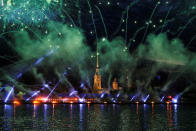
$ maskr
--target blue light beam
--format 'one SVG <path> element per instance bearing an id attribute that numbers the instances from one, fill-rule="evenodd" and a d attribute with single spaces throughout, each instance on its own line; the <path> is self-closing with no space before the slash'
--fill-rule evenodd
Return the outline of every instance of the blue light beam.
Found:
<path id="1" fill-rule="evenodd" d="M 39 94 L 40 92 L 41 91 L 36 91 L 32 96 L 26 99 L 26 101 L 28 101 L 33 97 Z"/>
<path id="2" fill-rule="evenodd" d="M 143 100 L 143 102 L 146 102 L 148 99 L 150 95 L 148 94 Z"/>
<path id="3" fill-rule="evenodd" d="M 7 96 L 4 102 L 7 103 L 7 101 L 8 101 L 10 96 L 14 89 L 14 87 L 13 85 Z"/>
<path id="4" fill-rule="evenodd" d="M 59 84 L 60 82 L 59 80 L 56 84 L 47 97 L 46 100 L 48 100 L 48 99 L 54 91 Z"/>

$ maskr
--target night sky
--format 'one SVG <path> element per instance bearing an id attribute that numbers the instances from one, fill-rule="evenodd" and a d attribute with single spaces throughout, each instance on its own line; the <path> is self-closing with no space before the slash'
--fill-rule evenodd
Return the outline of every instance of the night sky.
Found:
<path id="1" fill-rule="evenodd" d="M 132 87 L 134 88 L 143 87 L 142 92 L 148 92 L 148 89 L 164 93 L 165 92 L 182 92 L 186 89 L 195 85 L 195 77 L 196 70 L 194 69 L 196 57 L 196 0 L 96 0 L 33 0 L 0 0 L 0 59 L 1 81 L 1 86 L 6 84 L 10 85 L 14 84 L 23 92 L 27 91 L 23 89 L 31 88 L 33 90 L 38 90 L 46 83 L 54 86 L 57 81 L 66 75 L 67 79 L 60 86 L 70 87 L 70 82 L 74 89 L 78 89 L 82 81 L 89 89 L 92 85 L 92 81 L 95 69 L 95 62 L 96 46 L 98 42 L 102 79 L 104 87 L 108 87 L 116 76 L 118 81 L 122 87 Z M 73 43 L 77 41 L 82 44 L 77 47 Z M 160 43 L 164 44 L 160 46 L 154 46 L 153 43 Z M 122 49 L 127 54 L 120 53 Z M 59 88 L 59 92 L 66 90 Z M 61 45 L 61 41 L 65 43 Z M 168 89 L 171 85 L 172 89 Z"/>

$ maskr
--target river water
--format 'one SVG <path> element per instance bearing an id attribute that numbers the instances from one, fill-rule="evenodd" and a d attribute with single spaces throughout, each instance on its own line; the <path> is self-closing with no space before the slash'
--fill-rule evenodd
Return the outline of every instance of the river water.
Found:
<path id="1" fill-rule="evenodd" d="M 38 130 L 71 131 L 168 131 L 185 131 L 192 131 L 196 130 L 196 105 L 182 105 L 172 104 L 168 105 L 164 104 L 118 104 L 58 104 L 54 105 L 50 104 L 43 104 L 37 105 L 25 104 L 23 105 L 0 105 L 0 130 L 11 130 L 15 131 L 32 130 Z"/>

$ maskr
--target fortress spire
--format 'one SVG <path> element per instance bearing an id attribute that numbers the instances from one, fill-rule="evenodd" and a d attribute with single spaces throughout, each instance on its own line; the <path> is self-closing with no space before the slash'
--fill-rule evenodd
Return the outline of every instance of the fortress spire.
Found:
<path id="1" fill-rule="evenodd" d="M 99 55 L 98 48 L 98 44 L 97 44 L 96 59 L 96 71 L 94 76 L 94 80 L 93 91 L 95 93 L 100 93 L 102 88 L 101 85 L 101 76 L 99 72 L 99 67 L 100 69 L 99 64 Z"/>
<path id="2" fill-rule="evenodd" d="M 96 60 L 97 58 L 96 63 L 96 73 L 99 74 L 99 53 L 97 49 L 96 56 Z"/>
<path id="3" fill-rule="evenodd" d="M 97 59 L 96 66 L 96 68 L 99 68 L 99 56 L 98 58 L 99 53 L 97 49 L 96 55 Z"/>

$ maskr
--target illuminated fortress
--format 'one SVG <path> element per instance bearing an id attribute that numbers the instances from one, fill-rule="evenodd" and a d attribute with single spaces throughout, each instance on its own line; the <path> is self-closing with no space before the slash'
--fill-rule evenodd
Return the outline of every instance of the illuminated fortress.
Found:
<path id="1" fill-rule="evenodd" d="M 94 77 L 93 93 L 98 93 L 99 94 L 103 92 L 102 90 L 101 83 L 101 77 L 99 69 L 99 56 L 98 58 L 99 53 L 97 51 L 96 57 L 97 55 L 96 69 L 96 71 Z"/>
<path id="2" fill-rule="evenodd" d="M 104 90 L 101 85 L 101 77 L 100 73 L 99 58 L 99 54 L 97 50 L 96 57 L 96 71 L 94 77 L 93 92 L 93 93 L 100 94 L 104 92 L 110 93 L 109 92 L 108 90 Z M 116 77 L 112 83 L 112 90 L 114 91 L 118 90 L 118 85 Z"/>

